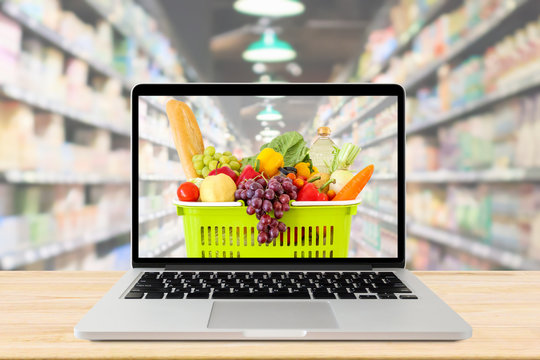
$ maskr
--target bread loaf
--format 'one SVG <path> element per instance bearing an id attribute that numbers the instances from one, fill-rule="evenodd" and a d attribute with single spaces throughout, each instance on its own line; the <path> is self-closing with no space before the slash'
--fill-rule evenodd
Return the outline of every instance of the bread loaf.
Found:
<path id="1" fill-rule="evenodd" d="M 170 99 L 166 105 L 166 110 L 176 149 L 182 165 L 187 180 L 198 176 L 192 162 L 193 155 L 198 154 L 202 154 L 204 150 L 203 138 L 194 114 L 188 105 L 181 101 Z"/>

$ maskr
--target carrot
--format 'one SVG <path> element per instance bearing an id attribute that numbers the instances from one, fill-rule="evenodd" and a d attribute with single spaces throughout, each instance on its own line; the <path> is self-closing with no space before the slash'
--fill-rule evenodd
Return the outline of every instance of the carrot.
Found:
<path id="1" fill-rule="evenodd" d="M 338 193 L 331 201 L 354 200 L 363 189 L 370 179 L 373 173 L 374 169 L 374 165 L 368 165 L 368 166 L 356 174 Z"/>

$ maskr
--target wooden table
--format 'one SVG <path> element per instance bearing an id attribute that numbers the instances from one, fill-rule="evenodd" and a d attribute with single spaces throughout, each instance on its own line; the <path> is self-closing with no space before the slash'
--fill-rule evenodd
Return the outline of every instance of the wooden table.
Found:
<path id="1" fill-rule="evenodd" d="M 78 321 L 121 276 L 120 272 L 0 272 L 0 358 L 14 359 L 19 358 L 100 358 L 138 358 L 159 359 L 163 358 L 258 359 L 292 358 L 296 359 L 319 358 L 417 359 L 434 358 L 479 359 L 483 358 L 498 359 L 540 359 L 540 272 L 418 272 L 418 276 L 473 327 L 473 338 L 458 342 L 306 342 L 205 342 L 92 342 L 80 340 L 73 336 L 73 327 Z"/>

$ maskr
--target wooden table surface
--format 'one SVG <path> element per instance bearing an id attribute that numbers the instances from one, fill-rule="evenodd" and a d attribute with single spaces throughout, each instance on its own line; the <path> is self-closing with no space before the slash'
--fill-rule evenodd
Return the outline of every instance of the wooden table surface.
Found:
<path id="1" fill-rule="evenodd" d="M 438 358 L 473 359 L 489 358 L 494 359 L 540 359 L 540 272 L 417 272 L 418 276 L 473 327 L 473 338 L 457 342 L 362 342 L 352 341 L 334 342 L 282 341 L 262 342 L 189 341 L 153 342 L 92 342 L 76 339 L 73 334 L 73 327 L 80 319 L 121 276 L 120 272 L 0 272 L 0 358 L 12 359 L 21 358 L 86 358 L 90 359 L 131 358 L 159 359 L 163 358 L 262 359 L 292 358 L 297 359 L 320 358 L 415 359 Z"/>

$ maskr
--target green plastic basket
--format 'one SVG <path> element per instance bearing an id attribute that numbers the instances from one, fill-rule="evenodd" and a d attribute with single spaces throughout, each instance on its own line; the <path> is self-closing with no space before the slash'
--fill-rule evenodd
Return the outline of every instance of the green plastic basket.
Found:
<path id="1" fill-rule="evenodd" d="M 187 256 L 194 258 L 264 258 L 273 257 L 306 258 L 322 258 L 347 257 L 350 234 L 351 218 L 357 211 L 358 202 L 345 202 L 348 204 L 313 206 L 291 206 L 290 210 L 284 214 L 282 220 L 287 226 L 287 231 L 270 244 L 258 244 L 257 239 L 258 232 L 256 227 L 258 222 L 256 216 L 246 215 L 246 206 L 223 206 L 224 203 L 213 206 L 205 206 L 199 203 L 176 202 L 177 214 L 183 217 Z"/>

